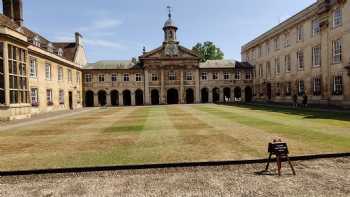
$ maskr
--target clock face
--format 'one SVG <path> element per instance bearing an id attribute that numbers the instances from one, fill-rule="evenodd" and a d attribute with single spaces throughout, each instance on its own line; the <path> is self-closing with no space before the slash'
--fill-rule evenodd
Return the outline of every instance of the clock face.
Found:
<path id="1" fill-rule="evenodd" d="M 165 54 L 169 56 L 174 56 L 178 55 L 178 48 L 176 44 L 170 44 L 166 46 L 165 50 Z"/>

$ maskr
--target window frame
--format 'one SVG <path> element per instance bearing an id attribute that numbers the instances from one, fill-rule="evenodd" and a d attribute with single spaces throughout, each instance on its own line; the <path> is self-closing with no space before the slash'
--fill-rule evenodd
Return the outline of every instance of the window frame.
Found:
<path id="1" fill-rule="evenodd" d="M 36 58 L 32 56 L 30 58 L 30 78 L 35 79 L 37 78 L 37 58 Z"/>
<path id="2" fill-rule="evenodd" d="M 142 77 L 141 73 L 136 73 L 135 76 L 135 81 L 140 82 L 142 81 Z"/>
<path id="3" fill-rule="evenodd" d="M 219 80 L 219 73 L 217 72 L 213 72 L 212 75 L 212 80 Z"/>
<path id="4" fill-rule="evenodd" d="M 50 63 L 46 63 L 45 66 L 45 79 L 49 81 L 53 80 L 52 79 L 52 65 Z"/>
<path id="5" fill-rule="evenodd" d="M 130 81 L 130 78 L 129 73 L 124 73 L 123 76 L 123 81 L 126 82 Z"/>
<path id="6" fill-rule="evenodd" d="M 63 68 L 62 66 L 58 66 L 58 81 L 63 81 L 64 77 L 64 73 Z"/>
<path id="7" fill-rule="evenodd" d="M 344 92 L 344 80 L 342 75 L 336 75 L 334 76 L 333 77 L 333 90 L 332 92 L 333 96 L 342 96 Z"/>
<path id="8" fill-rule="evenodd" d="M 176 81 L 176 72 L 174 71 L 169 71 L 168 74 L 168 80 L 171 81 Z"/>
<path id="9" fill-rule="evenodd" d="M 62 89 L 60 89 L 59 92 L 59 103 L 60 105 L 64 105 L 65 103 L 65 91 Z"/>
<path id="10" fill-rule="evenodd" d="M 298 70 L 300 71 L 304 70 L 305 64 L 304 55 L 304 51 L 300 49 L 297 51 L 297 60 Z"/>
<path id="11" fill-rule="evenodd" d="M 91 73 L 87 73 L 84 75 L 84 79 L 85 83 L 91 83 L 92 81 L 92 74 Z"/>
<path id="12" fill-rule="evenodd" d="M 46 89 L 46 98 L 47 104 L 48 106 L 52 106 L 53 104 L 53 94 L 52 89 Z"/>
<path id="13" fill-rule="evenodd" d="M 237 80 L 241 80 L 241 71 L 237 70 L 235 72 L 235 78 L 233 79 Z"/>
<path id="14" fill-rule="evenodd" d="M 156 73 L 152 73 L 151 76 L 151 80 L 154 81 L 159 81 L 159 75 Z"/>
<path id="15" fill-rule="evenodd" d="M 31 103 L 32 107 L 38 107 L 39 105 L 39 89 L 36 87 L 32 87 L 31 90 Z"/>
<path id="16" fill-rule="evenodd" d="M 201 72 L 201 80 L 206 81 L 208 80 L 208 72 Z"/>
<path id="17" fill-rule="evenodd" d="M 332 60 L 333 64 L 340 64 L 342 61 L 342 39 L 338 38 L 340 39 L 333 40 L 332 43 Z"/>
<path id="18" fill-rule="evenodd" d="M 231 76 L 229 72 L 224 72 L 223 75 L 223 79 L 226 80 L 230 80 L 230 76 Z"/>
<path id="19" fill-rule="evenodd" d="M 101 82 L 105 82 L 105 75 L 103 74 L 99 74 L 98 76 L 98 80 L 101 84 Z"/>
<path id="20" fill-rule="evenodd" d="M 321 46 L 319 45 L 312 47 L 312 66 L 315 67 L 320 67 L 321 65 Z M 319 51 L 318 52 L 318 53 L 315 52 Z"/>
<path id="21" fill-rule="evenodd" d="M 185 81 L 192 81 L 193 80 L 193 76 L 191 71 L 187 71 L 186 73 L 185 71 Z"/>
<path id="22" fill-rule="evenodd" d="M 118 80 L 118 74 L 116 73 L 112 73 L 111 76 L 111 81 L 113 82 L 117 82 Z"/>
<path id="23" fill-rule="evenodd" d="M 342 11 L 341 7 L 338 7 L 333 11 L 332 16 L 333 20 L 332 21 L 332 27 L 335 28 L 342 26 L 343 20 Z"/>

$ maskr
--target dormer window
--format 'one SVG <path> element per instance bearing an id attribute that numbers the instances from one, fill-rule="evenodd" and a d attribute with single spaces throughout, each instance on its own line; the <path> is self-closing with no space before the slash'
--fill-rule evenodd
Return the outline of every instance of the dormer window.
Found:
<path id="1" fill-rule="evenodd" d="M 64 49 L 60 48 L 58 50 L 58 56 L 63 56 L 63 50 Z"/>
<path id="2" fill-rule="evenodd" d="M 48 51 L 52 53 L 53 53 L 53 47 L 52 43 L 48 43 L 47 48 Z"/>
<path id="3" fill-rule="evenodd" d="M 33 44 L 34 46 L 41 47 L 40 39 L 38 35 L 36 35 L 33 39 Z"/>

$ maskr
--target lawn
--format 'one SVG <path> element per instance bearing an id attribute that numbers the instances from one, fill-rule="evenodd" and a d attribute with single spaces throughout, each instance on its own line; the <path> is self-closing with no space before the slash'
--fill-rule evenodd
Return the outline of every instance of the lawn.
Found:
<path id="1" fill-rule="evenodd" d="M 238 106 L 209 105 L 186 105 L 110 108 L 95 109 L 75 115 L 27 125 L 16 129 L 7 129 L 1 124 L 0 129 L 0 171 L 51 168 L 114 165 L 152 163 L 222 160 L 230 160 L 266 158 L 266 144 L 276 137 L 288 142 L 292 155 L 316 154 L 323 153 L 350 152 L 350 113 L 340 112 L 327 112 L 315 110 L 304 110 L 286 109 L 274 107 Z"/>

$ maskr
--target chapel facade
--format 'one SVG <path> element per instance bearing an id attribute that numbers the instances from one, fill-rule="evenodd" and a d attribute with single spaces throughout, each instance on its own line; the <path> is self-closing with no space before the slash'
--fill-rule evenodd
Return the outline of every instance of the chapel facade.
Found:
<path id="1" fill-rule="evenodd" d="M 160 47 L 150 51 L 144 51 L 140 58 L 127 61 L 100 61 L 83 67 L 84 82 L 83 86 L 85 95 L 84 94 L 85 106 L 107 106 L 140 105 L 177 104 L 208 103 L 243 101 L 252 101 L 253 97 L 252 83 L 253 81 L 253 66 L 245 62 L 240 62 L 233 60 L 210 60 L 206 62 L 200 62 L 200 57 L 192 50 L 180 45 L 180 43 L 177 38 L 177 28 L 170 12 L 163 27 L 164 35 L 164 40 Z"/>

